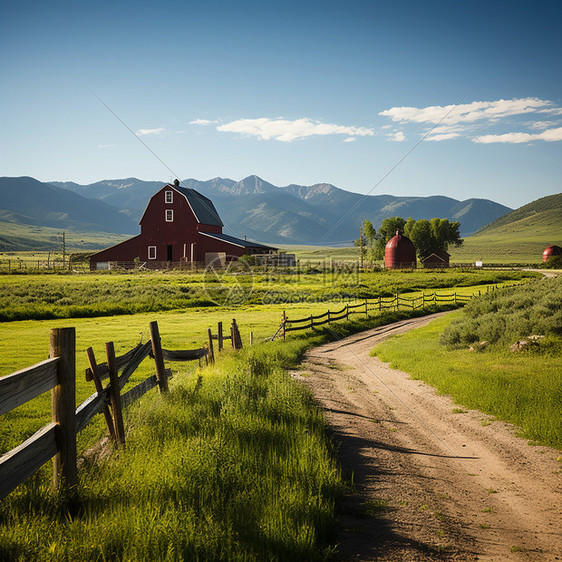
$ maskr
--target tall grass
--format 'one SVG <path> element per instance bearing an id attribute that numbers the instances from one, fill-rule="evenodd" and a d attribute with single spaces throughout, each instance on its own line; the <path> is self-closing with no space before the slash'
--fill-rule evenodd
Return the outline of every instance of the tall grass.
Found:
<path id="1" fill-rule="evenodd" d="M 229 354 L 214 367 L 177 379 L 168 397 L 147 396 L 128 423 L 138 424 L 128 437 L 126 450 L 102 462 L 86 462 L 81 470 L 78 497 L 70 507 L 35 479 L 4 500 L 0 523 L 0 558 L 14 560 L 107 560 L 172 560 L 191 559 L 224 560 L 312 560 L 324 558 L 334 519 L 335 500 L 343 489 L 341 477 L 327 440 L 321 415 L 302 386 L 294 383 L 281 366 L 291 364 L 302 353 L 304 342 L 255 346 L 235 357 Z"/>

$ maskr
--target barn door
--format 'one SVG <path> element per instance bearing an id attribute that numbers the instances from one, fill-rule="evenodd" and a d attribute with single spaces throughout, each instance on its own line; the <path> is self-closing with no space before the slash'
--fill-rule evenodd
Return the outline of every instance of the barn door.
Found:
<path id="1" fill-rule="evenodd" d="M 173 258 L 173 246 L 171 245 L 167 245 L 167 261 L 171 262 L 173 261 L 172 256 Z"/>

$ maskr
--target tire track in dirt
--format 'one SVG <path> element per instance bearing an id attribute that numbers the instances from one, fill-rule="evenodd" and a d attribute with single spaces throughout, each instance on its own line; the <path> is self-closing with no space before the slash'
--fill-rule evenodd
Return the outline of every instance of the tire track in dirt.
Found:
<path id="1" fill-rule="evenodd" d="M 354 486 L 341 505 L 337 541 L 341 560 L 562 560 L 562 473 L 557 451 L 547 447 L 529 446 L 526 441 L 515 437 L 514 428 L 474 410 L 461 413 L 450 397 L 438 395 L 430 386 L 369 356 L 370 350 L 385 338 L 426 324 L 440 314 L 403 321 L 357 334 L 310 350 L 299 372 L 293 374 L 308 386 L 323 409 L 345 474 L 353 478 Z"/>

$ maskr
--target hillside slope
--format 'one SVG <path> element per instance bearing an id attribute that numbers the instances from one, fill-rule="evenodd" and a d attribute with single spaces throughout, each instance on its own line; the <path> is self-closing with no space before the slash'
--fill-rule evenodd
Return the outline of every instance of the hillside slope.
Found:
<path id="1" fill-rule="evenodd" d="M 466 238 L 464 244 L 461 248 L 451 250 L 452 260 L 464 262 L 479 260 L 486 262 L 509 262 L 540 263 L 542 259 L 542 253 L 547 246 L 551 244 L 562 245 L 562 193 L 541 198 L 521 207 L 503 216 L 483 228 L 473 236 Z"/>
<path id="2" fill-rule="evenodd" d="M 0 177 L 0 220 L 9 223 L 41 227 L 46 227 L 84 231 L 119 233 L 135 233 L 138 229 L 136 222 L 114 207 L 102 201 L 95 199 L 90 199 L 78 194 L 47 183 L 40 182 L 30 177 Z"/>

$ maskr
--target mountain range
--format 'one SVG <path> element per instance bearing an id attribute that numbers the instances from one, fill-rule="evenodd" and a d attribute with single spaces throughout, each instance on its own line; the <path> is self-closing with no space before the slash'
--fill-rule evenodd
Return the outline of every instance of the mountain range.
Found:
<path id="1" fill-rule="evenodd" d="M 462 201 L 442 196 L 420 197 L 403 197 L 388 195 L 363 195 L 350 192 L 327 183 L 321 183 L 309 186 L 291 184 L 280 188 L 254 175 L 239 181 L 226 178 L 216 178 L 205 181 L 190 179 L 182 180 L 181 185 L 195 189 L 213 201 L 225 225 L 224 232 L 266 243 L 279 244 L 345 244 L 358 237 L 359 226 L 365 218 L 371 220 L 377 229 L 384 218 L 395 216 L 420 218 L 444 217 L 461 222 L 461 235 L 467 236 L 509 212 L 510 208 L 486 199 L 469 199 Z M 84 231 L 135 234 L 139 232 L 138 222 L 149 200 L 166 182 L 140 180 L 135 178 L 102 181 L 86 185 L 69 182 L 56 182 L 44 183 L 28 177 L 10 178 L 0 178 L 0 222 L 4 222 Z"/>
<path id="2" fill-rule="evenodd" d="M 344 190 L 327 183 L 305 186 L 292 184 L 280 188 L 254 175 L 238 181 L 226 178 L 216 178 L 205 181 L 190 179 L 182 180 L 181 185 L 195 189 L 213 201 L 225 225 L 225 231 L 260 241 L 278 244 L 324 244 L 345 243 L 357 238 L 360 224 L 366 217 L 377 227 L 384 218 L 395 216 L 422 218 L 442 217 L 460 221 L 462 236 L 470 235 L 512 209 L 486 199 L 469 199 L 462 201 L 442 196 L 420 197 L 401 197 L 389 195 L 362 195 Z M 56 186 L 90 198 L 98 199 L 117 208 L 123 213 L 138 221 L 152 195 L 162 187 L 163 183 L 130 178 L 122 180 L 107 180 L 87 185 L 73 183 L 51 182 Z"/>

